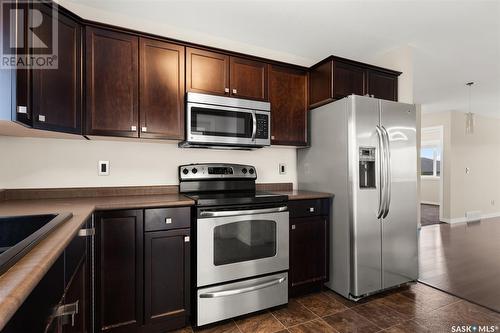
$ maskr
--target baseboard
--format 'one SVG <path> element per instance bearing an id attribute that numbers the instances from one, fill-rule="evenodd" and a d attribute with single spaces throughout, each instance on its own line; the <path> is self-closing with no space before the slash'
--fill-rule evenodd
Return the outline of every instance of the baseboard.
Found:
<path id="1" fill-rule="evenodd" d="M 450 224 L 463 223 L 468 222 L 472 222 L 465 217 L 461 217 L 457 218 L 453 218 L 449 219 L 445 218 L 440 218 L 441 222 L 444 222 Z M 495 212 L 493 213 L 481 214 L 481 220 L 486 219 L 500 217 L 500 212 Z"/>
<path id="2" fill-rule="evenodd" d="M 437 202 L 425 201 L 420 201 L 421 204 L 432 205 L 437 206 L 441 205 Z"/>

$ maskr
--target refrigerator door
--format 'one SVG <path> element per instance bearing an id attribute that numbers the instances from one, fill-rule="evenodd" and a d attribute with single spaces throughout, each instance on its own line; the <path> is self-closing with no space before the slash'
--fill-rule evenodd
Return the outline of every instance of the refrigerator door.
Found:
<path id="1" fill-rule="evenodd" d="M 350 292 L 353 297 L 357 297 L 380 290 L 382 288 L 381 259 L 381 223 L 377 216 L 380 205 L 380 151 L 379 140 L 376 129 L 380 122 L 379 100 L 360 96 L 348 96 L 352 102 L 348 120 L 349 136 L 349 182 L 352 199 L 350 220 L 351 224 L 351 288 Z M 370 161 L 369 155 L 372 151 L 372 155 L 374 181 L 366 181 L 364 161 Z"/>
<path id="2" fill-rule="evenodd" d="M 404 283 L 418 278 L 417 212 L 417 158 L 416 125 L 416 111 L 414 105 L 393 102 L 380 100 L 381 112 L 381 125 L 388 133 L 390 163 L 389 168 L 389 178 L 387 210 L 384 215 L 386 215 L 382 222 L 382 277 L 384 289 Z"/>

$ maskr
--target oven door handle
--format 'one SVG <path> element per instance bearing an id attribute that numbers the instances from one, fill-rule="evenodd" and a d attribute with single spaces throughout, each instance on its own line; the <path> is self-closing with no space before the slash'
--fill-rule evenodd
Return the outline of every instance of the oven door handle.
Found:
<path id="1" fill-rule="evenodd" d="M 243 288 L 225 290 L 200 294 L 199 298 L 212 298 L 223 297 L 241 294 L 250 292 L 276 285 L 283 283 L 286 279 L 286 277 L 281 277 L 281 278 L 273 280 L 259 284 Z"/>
<path id="2" fill-rule="evenodd" d="M 282 206 L 282 207 L 273 208 L 269 208 L 250 210 L 225 211 L 201 211 L 200 213 L 200 217 L 223 217 L 243 215 L 250 215 L 268 213 L 284 212 L 288 210 L 286 206 Z"/>

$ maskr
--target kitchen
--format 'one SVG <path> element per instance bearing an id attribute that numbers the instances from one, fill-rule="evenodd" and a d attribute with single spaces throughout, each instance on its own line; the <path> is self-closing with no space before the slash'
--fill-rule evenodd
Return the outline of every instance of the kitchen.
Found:
<path id="1" fill-rule="evenodd" d="M 27 22 L 29 11 L 39 13 L 45 22 L 32 32 L 44 38 L 57 31 L 57 68 L 1 69 L 0 147 L 9 153 L 0 194 L 0 215 L 6 238 L 1 257 L 0 327 L 6 332 L 162 332 L 176 330 L 325 332 L 425 331 L 449 323 L 435 319 L 445 306 L 468 306 L 458 298 L 418 283 L 417 143 L 418 109 L 408 98 L 408 72 L 399 64 L 370 63 L 327 54 L 310 65 L 268 53 L 268 57 L 243 47 L 231 48 L 187 38 L 104 14 L 104 10 L 68 1 L 33 4 L 30 9 L 8 1 L 4 4 Z M 495 324 L 496 317 L 485 309 L 478 317 L 467 317 L 466 324 Z M 26 28 L 19 40 L 34 38 Z M 140 10 L 130 3 L 123 10 Z"/>

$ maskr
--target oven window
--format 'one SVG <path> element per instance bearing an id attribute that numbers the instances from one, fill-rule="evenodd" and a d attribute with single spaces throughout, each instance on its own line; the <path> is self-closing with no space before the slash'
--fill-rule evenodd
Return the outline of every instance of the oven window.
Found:
<path id="1" fill-rule="evenodd" d="M 235 137 L 250 138 L 252 135 L 252 127 L 253 123 L 252 114 L 247 112 L 241 112 L 221 110 L 217 110 L 197 107 L 191 107 L 191 132 L 194 134 L 198 134 L 210 136 L 220 136 Z"/>
<path id="2" fill-rule="evenodd" d="M 247 221 L 242 221 L 226 224 L 219 226 L 214 229 L 214 265 L 216 266 L 247 261 L 276 256 L 277 238 L 277 226 L 275 221 L 267 220 L 249 220 Z"/>

